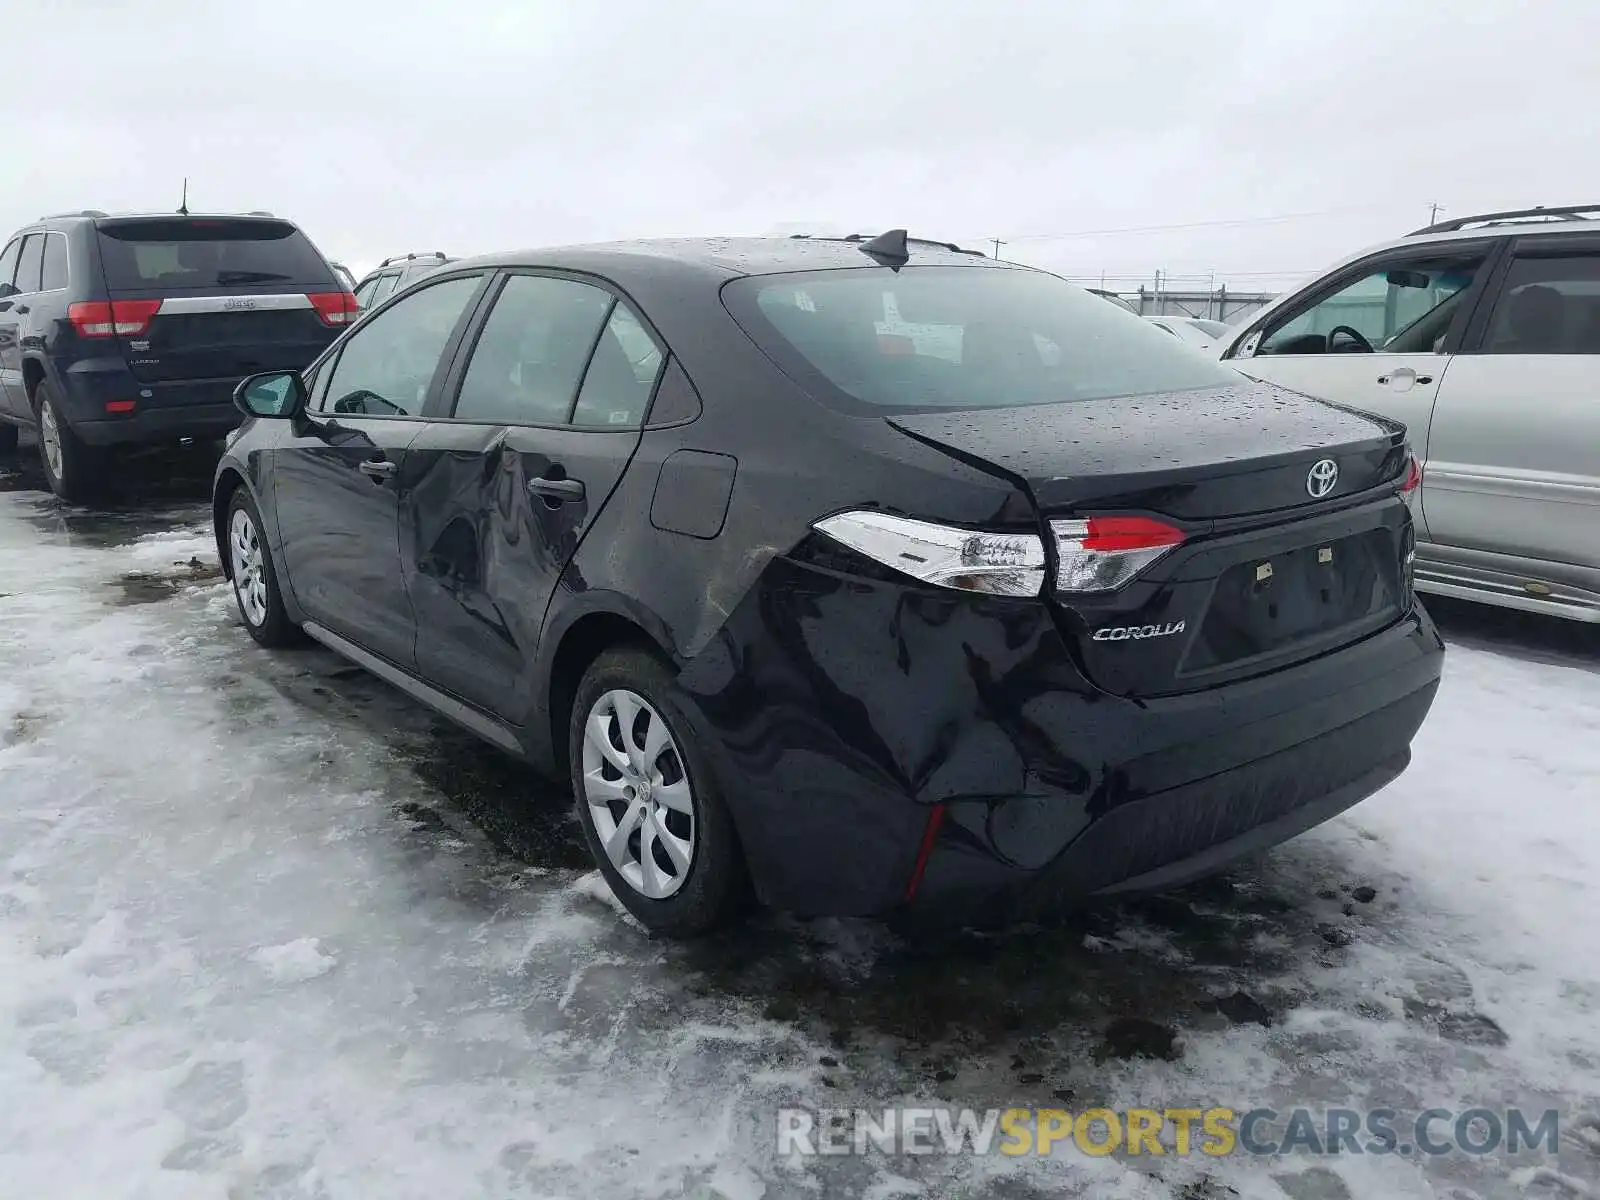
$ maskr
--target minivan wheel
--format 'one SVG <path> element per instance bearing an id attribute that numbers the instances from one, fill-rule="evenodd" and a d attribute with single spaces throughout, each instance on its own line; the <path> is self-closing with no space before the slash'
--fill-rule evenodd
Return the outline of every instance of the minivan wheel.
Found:
<path id="1" fill-rule="evenodd" d="M 66 421 L 49 383 L 40 381 L 35 392 L 40 456 L 47 482 L 55 496 L 68 503 L 81 503 L 91 498 L 101 480 L 100 468 L 104 457 L 82 441 Z"/>
<path id="2" fill-rule="evenodd" d="M 670 669 L 647 651 L 626 647 L 603 652 L 585 673 L 574 700 L 569 732 L 569 757 L 579 818 L 592 853 L 618 900 L 651 932 L 674 937 L 698 936 L 736 919 L 747 909 L 749 890 L 743 854 L 709 760 L 695 742 L 682 695 Z"/>
<path id="3" fill-rule="evenodd" d="M 254 640 L 267 648 L 280 648 L 299 641 L 300 631 L 288 618 L 277 583 L 273 563 L 263 533 L 259 512 L 242 485 L 233 494 L 228 510 L 227 543 L 231 580 L 241 619 Z"/>

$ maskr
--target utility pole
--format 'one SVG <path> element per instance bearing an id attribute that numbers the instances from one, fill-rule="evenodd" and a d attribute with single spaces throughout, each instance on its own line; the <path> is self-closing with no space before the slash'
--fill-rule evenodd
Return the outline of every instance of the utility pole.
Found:
<path id="1" fill-rule="evenodd" d="M 993 247 L 993 256 L 996 261 L 1000 261 L 1000 247 L 1005 244 L 1001 239 L 996 238 L 992 239 Z"/>
<path id="2" fill-rule="evenodd" d="M 1430 204 L 1430 216 L 1428 224 L 1431 226 L 1437 222 L 1437 214 L 1445 208 L 1435 201 Z"/>

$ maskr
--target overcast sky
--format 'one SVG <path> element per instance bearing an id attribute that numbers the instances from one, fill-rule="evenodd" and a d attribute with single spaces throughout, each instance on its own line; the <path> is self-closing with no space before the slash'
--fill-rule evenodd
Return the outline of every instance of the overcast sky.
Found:
<path id="1" fill-rule="evenodd" d="M 266 0 L 35 0 L 5 6 L 6 168 L 0 175 L 0 221 L 7 231 L 50 210 L 176 208 L 184 174 L 196 210 L 268 209 L 297 220 L 328 256 L 362 270 L 389 253 L 438 248 L 454 254 L 637 235 L 769 232 L 781 226 L 874 230 L 889 227 L 976 244 L 1003 237 L 1002 255 L 1127 286 L 1153 270 L 1275 288 L 1369 243 L 1426 223 L 1430 201 L 1455 214 L 1502 206 L 1600 200 L 1600 157 L 1593 132 L 1600 78 L 1593 66 L 1600 6 L 1590 1 L 1268 3 L 1149 0 L 1133 3 L 774 0 Z M 1190 228 L 1083 236 L 1088 231 L 1176 225 Z"/>

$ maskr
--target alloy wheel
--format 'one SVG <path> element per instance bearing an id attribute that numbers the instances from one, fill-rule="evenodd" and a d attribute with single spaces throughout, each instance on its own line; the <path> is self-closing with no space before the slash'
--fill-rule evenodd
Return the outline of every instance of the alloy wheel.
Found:
<path id="1" fill-rule="evenodd" d="M 604 693 L 593 703 L 585 723 L 582 748 L 583 789 L 595 831 L 610 864 L 635 891 L 648 899 L 666 899 L 684 885 L 694 860 L 697 834 L 695 800 L 682 755 L 663 717 L 643 697 L 624 688 Z"/>
<path id="2" fill-rule="evenodd" d="M 266 621 L 268 609 L 268 596 L 264 565 L 264 553 L 255 523 L 246 509 L 240 508 L 234 510 L 230 523 L 229 542 L 234 586 L 241 610 L 252 626 L 259 627 Z"/>
<path id="3" fill-rule="evenodd" d="M 63 465 L 62 439 L 52 404 L 47 401 L 40 406 L 39 418 L 40 422 L 39 433 L 41 448 L 48 469 L 53 479 L 61 481 Z"/>

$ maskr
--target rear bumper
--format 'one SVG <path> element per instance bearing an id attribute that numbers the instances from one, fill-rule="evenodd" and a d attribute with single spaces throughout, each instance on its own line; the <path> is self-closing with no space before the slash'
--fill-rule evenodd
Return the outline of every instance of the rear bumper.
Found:
<path id="1" fill-rule="evenodd" d="M 780 560 L 725 626 L 722 637 L 679 676 L 716 740 L 729 800 L 759 893 L 769 904 L 807 914 L 881 914 L 910 904 L 985 920 L 1132 890 L 1172 886 L 1296 834 L 1360 801 L 1399 775 L 1438 686 L 1444 647 L 1422 607 L 1383 631 L 1293 667 L 1179 696 L 1137 702 L 1105 693 L 1084 679 L 1042 605 L 839 577 L 819 568 Z M 913 895 L 907 895 L 935 805 L 942 816 Z"/>
<path id="2" fill-rule="evenodd" d="M 243 416 L 233 405 L 232 398 L 237 379 L 212 379 L 146 384 L 135 379 L 120 357 L 77 362 L 61 373 L 67 421 L 78 436 L 89 445 L 104 446 L 169 442 L 184 438 L 208 439 L 221 437 L 241 423 Z M 131 402 L 134 407 L 130 413 L 107 413 L 107 402 Z"/>

